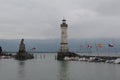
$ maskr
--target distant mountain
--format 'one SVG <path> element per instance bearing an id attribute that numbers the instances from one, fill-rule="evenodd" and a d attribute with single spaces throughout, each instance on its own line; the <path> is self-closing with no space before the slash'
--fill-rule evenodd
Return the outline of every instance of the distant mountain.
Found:
<path id="1" fill-rule="evenodd" d="M 26 46 L 26 50 L 28 51 L 39 52 L 57 52 L 59 49 L 59 42 L 60 44 L 59 40 L 44 40 L 30 39 L 25 39 L 25 42 L 24 42 Z M 3 49 L 3 51 L 5 51 L 10 52 L 8 51 L 13 52 L 17 52 L 19 49 L 20 40 L 14 39 L 16 40 L 2 40 L 4 39 L 0 40 L 0 45 Z M 34 50 L 31 49 L 35 48 L 34 49 Z"/>
<path id="2" fill-rule="evenodd" d="M 120 39 L 70 39 L 68 42 L 69 50 L 74 52 L 89 53 L 93 53 L 91 52 L 95 53 L 98 52 L 103 53 L 107 53 L 120 52 Z M 26 49 L 27 51 L 40 52 L 58 52 L 60 47 L 60 41 L 59 39 L 47 40 L 31 39 L 25 39 Z M 1 39 L 0 41 L 0 45 L 3 49 L 3 51 L 17 52 L 19 48 L 19 46 L 20 40 L 16 39 L 11 40 Z M 108 44 L 112 44 L 115 46 L 113 47 L 109 47 Z M 98 46 L 98 44 L 101 44 L 102 46 L 100 49 Z M 88 45 L 91 45 L 92 47 L 93 48 L 88 48 Z"/>

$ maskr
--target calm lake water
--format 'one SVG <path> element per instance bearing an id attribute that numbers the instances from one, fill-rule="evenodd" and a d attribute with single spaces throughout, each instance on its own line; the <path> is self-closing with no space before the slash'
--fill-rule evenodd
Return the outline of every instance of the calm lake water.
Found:
<path id="1" fill-rule="evenodd" d="M 35 59 L 23 61 L 20 61 L 12 59 L 1 59 L 0 62 L 0 80 L 120 80 L 120 64 L 116 64 L 102 63 L 86 62 L 74 61 L 59 61 L 55 60 L 55 54 L 37 54 L 37 57 Z"/>

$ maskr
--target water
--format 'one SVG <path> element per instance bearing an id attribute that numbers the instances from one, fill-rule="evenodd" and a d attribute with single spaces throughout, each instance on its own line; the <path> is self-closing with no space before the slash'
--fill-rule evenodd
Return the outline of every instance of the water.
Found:
<path id="1" fill-rule="evenodd" d="M 0 80 L 120 80 L 120 64 L 116 64 L 102 63 L 98 63 L 90 62 L 92 63 L 87 62 L 73 61 L 59 61 L 55 60 L 55 54 L 37 54 L 37 58 L 31 60 L 21 61 L 16 60 L 12 59 L 1 59 L 0 62 Z"/>

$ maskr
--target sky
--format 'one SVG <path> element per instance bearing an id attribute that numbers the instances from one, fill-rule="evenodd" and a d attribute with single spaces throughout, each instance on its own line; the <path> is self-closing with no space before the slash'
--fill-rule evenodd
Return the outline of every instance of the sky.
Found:
<path id="1" fill-rule="evenodd" d="M 28 39 L 59 39 L 60 37 L 60 25 L 62 22 L 63 17 L 67 20 L 68 28 L 68 38 L 75 39 L 79 39 L 88 38 L 92 39 L 93 38 L 120 38 L 120 0 L 0 0 L 0 39 L 19 39 L 23 38 Z"/>

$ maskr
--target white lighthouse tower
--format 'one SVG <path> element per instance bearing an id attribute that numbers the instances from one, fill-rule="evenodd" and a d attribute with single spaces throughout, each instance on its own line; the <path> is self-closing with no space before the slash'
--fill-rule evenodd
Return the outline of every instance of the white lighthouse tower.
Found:
<path id="1" fill-rule="evenodd" d="M 68 25 L 66 24 L 66 20 L 64 18 L 62 21 L 62 24 L 60 25 L 61 29 L 61 43 L 60 52 L 64 53 L 68 52 L 68 44 L 67 35 L 67 31 Z"/>
<path id="2" fill-rule="evenodd" d="M 57 60 L 64 60 L 66 56 L 67 57 L 78 57 L 80 56 L 74 53 L 69 51 L 68 48 L 68 44 L 67 35 L 67 31 L 68 25 L 66 24 L 66 20 L 64 18 L 62 21 L 62 24 L 60 25 L 61 29 L 61 41 L 60 50 L 57 55 Z"/>

